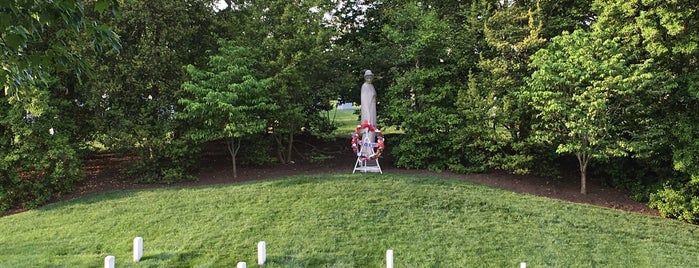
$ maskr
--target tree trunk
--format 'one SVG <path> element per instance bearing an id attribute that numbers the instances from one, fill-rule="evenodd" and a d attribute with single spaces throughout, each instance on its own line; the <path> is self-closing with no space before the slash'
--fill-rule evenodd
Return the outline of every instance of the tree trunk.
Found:
<path id="1" fill-rule="evenodd" d="M 276 148 L 278 162 L 282 164 L 285 164 L 284 156 L 283 151 L 283 143 L 281 135 L 279 135 L 275 133 L 276 134 L 273 134 L 274 139 L 277 145 Z"/>
<path id="2" fill-rule="evenodd" d="M 578 159 L 581 179 L 581 194 L 586 194 L 586 174 L 587 164 L 589 159 L 589 155 L 588 154 L 583 152 L 584 153 L 577 153 L 576 155 Z"/>
<path id="3" fill-rule="evenodd" d="M 290 131 L 288 140 L 287 157 L 287 163 L 291 163 L 293 147 L 294 135 L 294 133 Z"/>
<path id="4" fill-rule="evenodd" d="M 237 155 L 239 148 L 240 150 L 241 143 L 240 139 L 232 138 L 226 138 L 225 141 L 226 139 L 227 148 L 231 157 L 231 159 L 233 167 L 233 178 L 236 179 L 237 177 Z"/>

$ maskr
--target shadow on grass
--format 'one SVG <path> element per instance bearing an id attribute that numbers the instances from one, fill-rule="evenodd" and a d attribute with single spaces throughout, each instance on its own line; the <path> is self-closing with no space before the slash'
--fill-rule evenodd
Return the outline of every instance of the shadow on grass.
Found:
<path id="1" fill-rule="evenodd" d="M 76 205 L 89 205 L 105 201 L 106 200 L 115 200 L 124 199 L 132 197 L 136 195 L 140 192 L 146 191 L 148 190 L 115 190 L 117 191 L 102 192 L 80 197 L 58 202 L 49 204 L 36 209 L 38 211 L 49 211 L 62 208 L 69 206 Z"/>
<path id="2" fill-rule="evenodd" d="M 265 263 L 266 266 L 283 267 L 358 267 L 356 260 L 348 258 L 339 258 L 336 256 L 331 255 L 323 256 L 314 255 L 314 256 L 303 257 L 295 256 L 268 256 L 267 260 Z"/>
<path id="3" fill-rule="evenodd" d="M 143 257 L 140 261 L 153 261 L 165 263 L 169 263 L 171 265 L 180 265 L 188 263 L 201 257 L 202 254 L 195 252 L 187 251 L 189 252 L 179 252 L 175 253 L 171 252 L 165 252 L 154 255 L 148 255 Z"/>

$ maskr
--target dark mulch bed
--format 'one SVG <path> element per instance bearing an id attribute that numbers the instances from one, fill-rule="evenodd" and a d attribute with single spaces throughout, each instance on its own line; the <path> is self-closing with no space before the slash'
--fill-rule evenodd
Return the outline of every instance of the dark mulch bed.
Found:
<path id="1" fill-rule="evenodd" d="M 208 145 L 202 157 L 203 168 L 196 174 L 197 180 L 172 184 L 137 184 L 118 177 L 118 165 L 125 160 L 106 153 L 93 156 L 85 162 L 85 179 L 73 193 L 67 194 L 53 201 L 65 200 L 98 192 L 119 190 L 208 185 L 233 183 L 282 177 L 286 176 L 331 173 L 351 173 L 356 159 L 353 155 L 349 138 L 328 142 L 299 140 L 297 146 L 297 156 L 293 164 L 274 164 L 262 167 L 238 167 L 238 178 L 233 178 L 230 160 L 222 144 L 213 143 Z M 580 194 L 580 181 L 575 172 L 563 172 L 563 177 L 555 179 L 529 175 L 524 176 L 497 172 L 482 174 L 458 174 L 450 172 L 433 172 L 422 170 L 411 170 L 396 168 L 390 155 L 384 155 L 380 160 L 383 174 L 422 174 L 464 180 L 520 193 L 524 193 L 556 199 L 652 215 L 658 215 L 657 211 L 642 203 L 633 200 L 623 191 L 602 186 L 594 181 L 589 181 L 586 195 Z M 311 149 L 334 158 L 317 163 L 307 160 L 303 155 Z M 17 210 L 10 213 L 22 212 Z M 386 142 L 390 147 L 390 141 Z"/>

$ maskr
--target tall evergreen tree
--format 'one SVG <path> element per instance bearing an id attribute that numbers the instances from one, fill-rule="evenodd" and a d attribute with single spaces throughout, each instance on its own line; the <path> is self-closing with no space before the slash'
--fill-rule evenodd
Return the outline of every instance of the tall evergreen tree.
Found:
<path id="1" fill-rule="evenodd" d="M 395 125 L 404 130 L 405 134 L 393 151 L 396 156 L 397 165 L 410 168 L 428 168 L 434 170 L 443 170 L 460 163 L 460 156 L 453 151 L 451 140 L 459 123 L 454 104 L 458 88 L 450 81 L 454 76 L 454 60 L 451 56 L 449 44 L 450 34 L 450 26 L 431 5 L 417 1 L 404 2 L 399 8 L 389 12 L 383 30 L 387 44 L 394 51 L 401 52 L 391 60 L 393 67 L 389 72 L 393 79 L 388 87 L 380 105 L 385 103 L 386 107 L 381 115 L 389 125 Z"/>
<path id="2" fill-rule="evenodd" d="M 545 41 L 540 35 L 543 27 L 540 8 L 538 1 L 530 5 L 526 5 L 517 1 L 502 1 L 494 6 L 491 13 L 485 14 L 483 25 L 483 36 L 487 46 L 480 54 L 480 60 L 478 64 L 479 72 L 475 73 L 476 82 L 470 85 L 477 88 L 473 93 L 461 95 L 470 98 L 476 91 L 481 99 L 492 104 L 483 113 L 488 113 L 487 124 L 492 131 L 480 133 L 488 136 L 485 140 L 490 140 L 490 145 L 484 145 L 483 151 L 488 154 L 488 165 L 494 168 L 511 170 L 519 172 L 527 172 L 532 165 L 531 144 L 527 141 L 531 127 L 531 111 L 528 105 L 518 97 L 524 86 L 524 78 L 529 76 L 531 72 L 528 65 L 530 61 L 529 57 L 542 47 Z M 479 107 L 484 110 L 486 106 L 462 106 L 461 109 L 467 110 Z M 467 104 L 471 101 L 467 100 L 461 104 Z"/>

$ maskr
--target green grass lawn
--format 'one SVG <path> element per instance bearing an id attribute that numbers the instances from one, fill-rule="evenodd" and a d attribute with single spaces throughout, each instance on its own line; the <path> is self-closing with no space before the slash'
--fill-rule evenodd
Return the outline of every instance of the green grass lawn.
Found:
<path id="1" fill-rule="evenodd" d="M 115 255 L 117 267 L 234 267 L 237 262 L 244 261 L 251 267 L 256 266 L 256 246 L 259 240 L 267 243 L 267 267 L 383 267 L 386 249 L 394 249 L 395 267 L 519 267 L 519 262 L 526 262 L 529 267 L 691 267 L 699 263 L 699 227 L 672 220 L 514 193 L 457 180 L 430 177 L 383 174 L 340 174 L 294 177 L 266 181 L 195 188 L 178 188 L 101 193 L 51 205 L 24 213 L 0 218 L 0 267 L 101 267 L 106 256 Z M 133 237 L 144 237 L 144 257 L 138 264 L 131 261 Z"/>
<path id="2" fill-rule="evenodd" d="M 334 136 L 339 137 L 348 137 L 355 132 L 356 126 L 360 124 L 358 114 L 355 114 L 355 111 L 351 110 L 333 110 L 328 112 L 330 120 L 338 127 L 333 133 Z M 381 129 L 384 134 L 402 134 L 403 132 L 391 127 L 382 127 Z"/>

